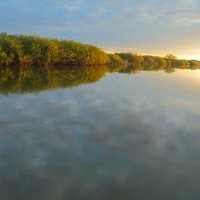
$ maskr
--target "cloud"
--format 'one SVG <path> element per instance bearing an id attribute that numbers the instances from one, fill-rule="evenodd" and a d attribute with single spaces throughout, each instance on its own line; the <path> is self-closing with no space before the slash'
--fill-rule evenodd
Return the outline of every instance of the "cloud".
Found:
<path id="1" fill-rule="evenodd" d="M 43 1 L 35 0 L 23 0 L 19 1 L 15 0 L 0 1 L 0 31 L 12 33 L 22 33 L 35 34 L 50 37 L 54 37 L 77 40 L 94 44 L 104 47 L 109 46 L 116 48 L 131 48 L 135 51 L 148 51 L 154 53 L 159 52 L 167 53 L 173 50 L 177 54 L 187 54 L 195 46 L 200 45 L 199 36 L 200 27 L 196 26 L 200 24 L 199 20 L 200 16 L 199 12 L 200 8 L 200 4 L 198 0 L 172 0 L 161 2 L 158 0 L 143 0 L 139 1 L 135 0 L 104 0 L 100 1 L 94 0 L 47 0 Z M 187 45 L 182 41 L 189 41 Z M 191 38 L 191 34 L 196 36 Z"/>

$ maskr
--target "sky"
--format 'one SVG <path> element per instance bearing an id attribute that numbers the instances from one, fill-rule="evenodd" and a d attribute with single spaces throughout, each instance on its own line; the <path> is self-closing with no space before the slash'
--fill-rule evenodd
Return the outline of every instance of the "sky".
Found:
<path id="1" fill-rule="evenodd" d="M 27 34 L 36 35 L 53 38 L 74 40 L 99 46 L 106 51 L 111 52 L 130 52 L 142 54 L 163 55 L 170 53 L 182 58 L 200 59 L 200 0 L 169 0 L 165 1 L 161 0 L 0 0 L 0 32 L 6 32 L 12 34 Z"/>

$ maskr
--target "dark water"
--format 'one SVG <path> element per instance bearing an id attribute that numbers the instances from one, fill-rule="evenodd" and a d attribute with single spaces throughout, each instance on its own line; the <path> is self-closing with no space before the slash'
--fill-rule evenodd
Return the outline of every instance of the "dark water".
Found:
<path id="1" fill-rule="evenodd" d="M 95 71 L 91 69 L 86 69 L 81 72 L 74 70 L 63 72 L 47 70 L 46 74 L 32 71 L 18 72 L 6 71 L 2 72 L 0 82 L 0 196 L 0 200 L 134 200 L 183 200 L 200 200 L 200 194 L 200 70 L 177 70 L 173 73 L 165 73 L 171 71 L 142 71 L 134 74 L 126 70 L 116 70 L 120 72 L 108 73 L 103 67 Z"/>

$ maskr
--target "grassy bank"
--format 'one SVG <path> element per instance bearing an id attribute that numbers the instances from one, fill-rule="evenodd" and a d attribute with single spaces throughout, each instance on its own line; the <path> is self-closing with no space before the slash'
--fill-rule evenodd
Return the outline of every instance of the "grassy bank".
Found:
<path id="1" fill-rule="evenodd" d="M 50 39 L 40 37 L 36 36 L 16 35 L 9 35 L 6 33 L 0 33 L 0 66 L 66 66 L 97 66 L 107 64 L 112 65 L 127 64 L 132 65 L 153 66 L 176 67 L 185 68 L 194 67 L 200 67 L 200 61 L 190 60 L 180 60 L 172 55 L 168 55 L 164 57 L 145 55 L 144 56 L 130 53 L 120 53 L 108 54 L 99 48 L 94 46 L 73 41 Z"/>

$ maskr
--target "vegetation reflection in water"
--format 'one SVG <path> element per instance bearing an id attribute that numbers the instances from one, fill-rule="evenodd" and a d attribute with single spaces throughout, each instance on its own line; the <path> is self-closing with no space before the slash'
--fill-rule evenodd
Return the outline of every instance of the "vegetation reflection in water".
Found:
<path id="1" fill-rule="evenodd" d="M 172 67 L 160 66 L 153 66 L 131 65 L 126 66 L 122 65 L 118 65 L 114 66 L 102 66 L 94 67 L 88 66 L 82 67 L 84 66 L 62 67 L 24 67 L 22 68 L 0 67 L 0 94 L 7 95 L 14 93 L 28 93 L 37 92 L 45 90 L 51 90 L 61 88 L 70 88 L 79 86 L 85 84 L 93 83 L 99 80 L 107 73 L 112 73 L 116 72 L 121 73 L 132 74 L 137 73 L 143 71 L 157 71 L 162 70 L 167 73 L 171 73 L 175 72 L 177 68 Z M 197 69 L 196 67 L 194 68 L 191 67 L 188 69 L 193 70 Z M 182 69 L 185 67 L 179 67 Z"/>
<path id="2" fill-rule="evenodd" d="M 103 77 L 106 71 L 106 68 L 102 66 L 102 67 L 93 68 L 91 67 L 78 67 L 56 68 L 36 68 L 28 67 L 14 70 L 9 68 L 0 68 L 0 93 L 6 95 L 10 93 L 19 92 L 19 93 L 34 92 L 59 88 L 69 88 L 77 86 L 84 84 L 91 83 L 96 81 Z"/>

